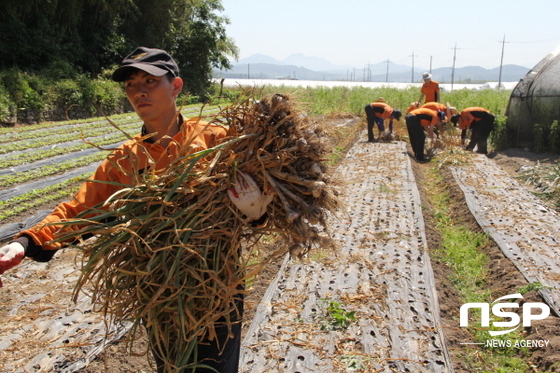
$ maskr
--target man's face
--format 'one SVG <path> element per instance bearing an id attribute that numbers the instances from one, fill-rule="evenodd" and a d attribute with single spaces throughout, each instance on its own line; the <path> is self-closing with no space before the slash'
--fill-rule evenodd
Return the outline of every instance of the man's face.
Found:
<path id="1" fill-rule="evenodd" d="M 423 79 L 425 83 L 428 83 L 432 80 L 429 78 L 425 78 Z"/>
<path id="2" fill-rule="evenodd" d="M 182 88 L 183 83 L 181 78 L 174 78 L 171 82 L 166 76 L 158 77 L 149 74 L 141 70 L 139 70 L 124 81 L 126 95 L 134 110 L 143 121 L 150 121 L 165 117 L 165 115 L 176 111 L 175 100 Z"/>

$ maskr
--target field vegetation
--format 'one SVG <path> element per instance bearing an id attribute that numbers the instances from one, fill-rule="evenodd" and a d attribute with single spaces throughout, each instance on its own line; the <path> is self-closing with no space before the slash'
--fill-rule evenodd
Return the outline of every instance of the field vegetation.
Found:
<path id="1" fill-rule="evenodd" d="M 126 138 L 125 133 L 131 135 L 139 132 L 141 124 L 133 113 L 126 113 L 111 117 L 120 129 L 115 128 L 103 116 L 85 120 L 53 122 L 0 129 L 0 171 L 7 171 L 0 173 L 0 194 L 13 187 L 100 162 L 108 154 L 105 149 L 83 156 L 79 154 L 82 150 L 118 144 Z M 460 162 L 460 153 L 450 150 L 440 155 L 440 160 L 432 162 L 426 166 L 426 172 L 430 174 L 430 188 L 433 192 L 429 197 L 437 212 L 436 229 L 443 238 L 442 251 L 431 253 L 451 268 L 450 280 L 464 291 L 460 295 L 464 302 L 491 302 L 490 295 L 485 289 L 486 274 L 484 270 L 489 260 L 480 250 L 487 242 L 488 238 L 453 222 L 447 208 L 447 196 L 441 178 L 440 169 L 447 163 Z M 289 95 L 311 116 L 363 116 L 364 105 L 381 97 L 392 106 L 405 112 L 407 108 L 418 96 L 418 89 L 321 88 L 263 87 L 258 94 L 281 93 Z M 69 198 L 71 194 L 88 174 L 82 175 L 8 198 L 0 200 L 0 225 L 51 202 Z M 472 106 L 483 106 L 498 116 L 496 129 L 491 138 L 494 148 L 507 147 L 507 141 L 500 131 L 505 132 L 505 119 L 504 114 L 510 92 L 489 90 L 481 91 L 459 90 L 452 92 L 444 92 L 441 99 L 460 110 Z M 526 351 L 509 351 L 506 355 L 496 349 L 475 352 L 469 365 L 480 372 L 537 372 L 525 359 Z M 241 94 L 241 89 L 222 92 L 221 97 L 214 96 L 209 106 L 191 105 L 183 107 L 184 116 L 198 116 L 204 110 L 203 114 L 212 114 Z M 525 177 L 526 181 L 544 184 L 544 180 L 553 180 L 544 192 L 548 198 L 558 198 L 559 167 L 554 169 L 546 168 L 541 175 L 537 169 Z M 354 141 L 356 135 L 339 129 L 337 133 L 340 142 L 333 144 L 332 162 L 336 163 L 349 142 Z M 58 162 L 54 161 L 37 167 L 27 166 L 67 154 L 77 154 L 72 158 Z M 333 316 L 343 315 L 345 319 L 352 319 L 339 305 L 330 304 L 328 310 Z M 473 340 L 484 340 L 479 331 L 472 328 Z M 215 87 L 215 96 L 220 87 Z"/>

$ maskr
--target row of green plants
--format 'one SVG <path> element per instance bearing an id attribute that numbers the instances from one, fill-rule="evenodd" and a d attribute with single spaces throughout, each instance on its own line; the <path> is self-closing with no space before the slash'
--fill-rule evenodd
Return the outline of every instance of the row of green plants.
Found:
<path id="1" fill-rule="evenodd" d="M 0 127 L 0 135 L 2 138 L 6 138 L 10 136 L 25 136 L 24 134 L 28 132 L 34 133 L 43 130 L 47 130 L 56 131 L 60 127 L 89 125 L 91 123 L 100 123 L 107 120 L 105 118 L 97 117 L 91 117 L 89 118 L 59 121 L 46 121 L 30 125 L 16 126 L 10 126 Z M 132 113 L 123 113 L 125 114 L 111 116 L 115 120 L 121 117 L 129 117 L 136 116 Z"/>
<path id="2" fill-rule="evenodd" d="M 79 183 L 91 176 L 88 174 L 84 174 L 75 178 L 67 180 L 63 182 L 40 189 L 37 189 L 16 197 L 11 198 L 0 202 L 0 223 L 5 220 L 12 217 L 17 216 L 27 211 L 36 209 L 45 204 L 65 198 L 67 198 L 78 190 L 79 186 Z"/>
<path id="3" fill-rule="evenodd" d="M 63 142 L 79 140 L 88 137 L 103 136 L 103 138 L 95 141 L 95 145 L 102 146 L 112 144 L 125 139 L 121 131 L 125 132 L 130 135 L 138 133 L 141 125 L 139 119 L 134 115 L 127 114 L 112 117 L 113 123 L 120 127 L 121 132 L 112 126 L 107 119 L 99 117 L 84 121 L 84 125 L 78 121 L 69 121 L 19 127 L 15 128 L 3 128 L 4 131 L 0 132 L 0 154 L 6 154 L 0 161 L 0 169 L 12 167 L 25 163 L 29 163 L 51 157 L 87 149 L 92 146 L 86 142 L 67 147 L 60 147 L 54 146 Z M 186 116 L 200 115 L 202 111 L 204 115 L 215 113 L 219 109 L 215 106 L 210 106 L 203 108 L 199 105 L 193 106 L 192 105 L 181 111 Z M 13 155 L 8 154 L 13 151 L 31 149 L 51 145 L 52 148 Z M 73 125 L 70 129 L 65 127 L 68 123 Z M 19 140 L 33 140 L 24 142 L 12 142 Z M 34 127 L 38 130 L 33 131 Z M 57 127 L 61 127 L 58 131 Z"/>
<path id="4" fill-rule="evenodd" d="M 66 147 L 56 147 L 56 146 L 46 149 L 29 152 L 19 153 L 15 155 L 7 155 L 0 159 L 0 169 L 9 168 L 20 165 L 25 163 L 29 163 L 60 155 L 76 152 L 82 150 L 91 148 L 92 145 L 85 142 L 82 142 L 77 144 Z M 126 135 L 120 132 L 114 132 L 101 139 L 95 141 L 95 146 L 105 146 L 115 144 L 126 139 Z M 138 127 L 128 130 L 128 135 L 134 135 L 138 133 Z"/>
<path id="5" fill-rule="evenodd" d="M 5 154 L 25 148 L 26 149 L 34 149 L 46 146 L 51 146 L 87 138 L 106 136 L 116 132 L 115 128 L 99 126 L 93 126 L 86 128 L 82 128 L 78 131 L 67 130 L 60 133 L 50 134 L 43 136 L 39 135 L 33 138 L 22 141 L 15 142 L 11 142 L 4 144 L 0 147 L 0 154 Z M 138 120 L 132 121 L 128 120 L 127 122 L 117 124 L 122 131 L 129 132 L 138 132 L 139 129 Z"/>
<path id="6" fill-rule="evenodd" d="M 67 172 L 76 168 L 86 166 L 92 163 L 103 161 L 107 155 L 107 152 L 100 151 L 95 153 L 61 162 L 55 164 L 51 164 L 22 172 L 17 172 L 0 176 L 0 188 L 6 188 L 15 186 L 19 184 L 26 183 L 31 181 L 38 180 L 58 174 Z"/>
<path id="7" fill-rule="evenodd" d="M 97 118 L 97 120 L 78 122 L 73 124 L 59 125 L 66 122 L 50 122 L 45 126 L 40 125 L 26 126 L 14 128 L 10 128 L 10 130 L 0 134 L 0 143 L 3 147 L 9 143 L 25 147 L 25 140 L 32 140 L 43 139 L 47 137 L 54 137 L 67 136 L 71 134 L 78 134 L 82 133 L 86 134 L 95 130 L 106 131 L 111 128 L 111 124 L 105 119 Z M 136 116 L 128 115 L 127 117 L 118 119 L 113 119 L 114 122 L 120 126 L 126 126 L 127 124 L 134 123 L 138 124 L 139 120 Z M 10 152 L 2 149 L 3 154 Z M 52 123 L 52 127 L 47 125 Z"/>
<path id="8" fill-rule="evenodd" d="M 91 144 L 84 142 L 68 147 L 56 147 L 60 142 L 80 139 L 83 136 L 106 135 L 102 138 L 94 140 L 95 146 L 105 146 L 119 143 L 125 140 L 127 135 L 136 135 L 140 129 L 140 120 L 134 115 L 114 115 L 111 120 L 120 130 L 113 127 L 106 118 L 92 118 L 83 121 L 86 125 L 86 129 L 92 127 L 90 132 L 77 130 L 84 130 L 80 125 L 82 121 L 68 121 L 57 123 L 50 123 L 5 129 L 0 134 L 0 143 L 16 134 L 33 135 L 33 142 L 27 143 L 27 149 L 35 148 L 39 146 L 54 145 L 53 147 L 43 150 L 38 150 L 11 155 L 7 154 L 0 160 L 0 170 L 48 158 L 91 148 Z M 37 189 L 19 196 L 0 202 L 2 213 L 0 213 L 0 223 L 4 220 L 20 214 L 46 203 L 70 196 L 77 188 L 80 182 L 89 176 L 85 174 L 80 177 L 66 181 L 41 189 Z M 103 160 L 107 154 L 105 150 L 96 153 L 41 167 L 23 172 L 12 173 L 0 176 L 0 188 L 5 188 L 59 174 Z M 211 114 L 216 113 L 220 108 L 215 105 L 203 106 L 199 105 L 188 105 L 182 108 L 182 113 L 187 117 Z M 54 135 L 43 140 L 41 127 L 61 127 L 60 134 L 71 133 L 63 136 L 54 131 Z M 4 144 L 0 147 L 0 151 L 11 150 L 25 150 L 20 143 L 14 143 L 16 147 Z M 73 131 L 62 127 L 70 124 L 74 126 Z M 32 131 L 33 128 L 40 128 L 36 131 Z"/>
<path id="9" fill-rule="evenodd" d="M 103 127 L 112 128 L 106 117 L 91 117 L 84 119 L 79 119 L 60 121 L 48 121 L 32 125 L 13 127 L 0 127 L 0 143 L 8 142 L 27 139 L 32 139 L 46 135 L 55 135 L 59 133 L 67 132 L 69 128 L 75 131 L 80 131 L 89 127 Z M 184 116 L 188 117 L 211 114 L 217 112 L 220 108 L 216 105 L 210 105 L 192 104 L 182 106 L 181 111 Z M 111 116 L 113 122 L 117 124 L 133 122 L 140 123 L 139 119 L 135 113 L 124 113 Z"/>

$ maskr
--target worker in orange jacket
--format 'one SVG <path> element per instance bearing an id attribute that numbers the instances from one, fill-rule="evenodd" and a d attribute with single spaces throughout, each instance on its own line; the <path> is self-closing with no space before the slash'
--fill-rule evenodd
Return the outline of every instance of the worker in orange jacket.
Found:
<path id="1" fill-rule="evenodd" d="M 412 110 L 405 118 L 410 143 L 414 153 L 415 158 L 420 162 L 427 161 L 424 151 L 426 135 L 425 134 L 425 130 L 428 134 L 431 142 L 435 142 L 436 138 L 434 131 L 434 127 L 439 122 L 440 118 L 437 112 L 433 110 L 425 108 L 420 108 Z"/>
<path id="2" fill-rule="evenodd" d="M 477 149 L 477 152 L 483 154 L 487 154 L 487 140 L 494 126 L 495 116 L 487 109 L 480 107 L 469 107 L 456 114 L 451 117 L 451 121 L 461 129 L 461 143 L 464 143 L 466 136 L 467 129 L 471 128 L 471 136 L 469 144 L 464 149 L 472 151 L 476 145 Z"/>
<path id="3" fill-rule="evenodd" d="M 452 116 L 453 115 L 457 113 L 457 109 L 454 107 L 437 102 L 428 102 L 421 106 L 423 108 L 427 108 L 438 112 L 440 116 L 442 124 L 443 123 L 450 121 L 450 120 Z"/>
<path id="4" fill-rule="evenodd" d="M 421 88 L 421 93 L 417 103 L 421 104 L 423 99 L 425 98 L 425 103 L 432 102 L 439 102 L 440 97 L 439 96 L 440 88 L 438 82 L 432 80 L 432 75 L 427 72 L 423 73 L 423 78 L 424 82 Z"/>
<path id="5" fill-rule="evenodd" d="M 411 112 L 413 110 L 420 108 L 420 106 L 419 102 L 412 102 L 409 107 L 408 107 L 406 112 L 407 114 Z"/>
<path id="6" fill-rule="evenodd" d="M 456 114 L 457 112 L 456 108 L 454 107 L 437 102 L 428 102 L 420 107 L 436 111 L 441 119 L 436 126 L 435 131 L 437 137 L 439 138 L 442 132 L 445 125 L 451 119 L 452 115 Z"/>
<path id="7" fill-rule="evenodd" d="M 218 125 L 209 125 L 198 118 L 186 119 L 177 111 L 176 100 L 183 87 L 183 80 L 179 76 L 179 68 L 171 56 L 164 50 L 139 47 L 123 60 L 120 67 L 114 71 L 112 77 L 114 81 L 123 83 L 126 96 L 134 110 L 143 122 L 141 133 L 125 143 L 107 157 L 88 180 L 83 184 L 70 202 L 60 203 L 40 224 L 17 235 L 14 241 L 0 248 L 0 274 L 20 263 L 25 256 L 40 262 L 50 261 L 56 251 L 64 247 L 62 243 L 51 241 L 64 229 L 73 229 L 49 224 L 73 218 L 105 201 L 118 190 L 127 186 L 142 183 L 142 174 L 146 172 L 160 173 L 178 157 L 215 146 L 226 137 L 226 129 Z M 230 330 L 225 326 L 216 328 L 218 335 L 216 339 L 201 342 L 198 347 L 198 358 L 216 370 L 196 369 L 199 373 L 209 372 L 232 373 L 238 371 L 241 335 L 241 324 L 237 323 Z M 249 175 L 238 172 L 235 188 L 227 192 L 234 205 L 251 221 L 260 221 L 272 196 L 261 192 Z M 154 355 L 159 373 L 165 372 L 163 362 L 154 348 Z M 243 308 L 242 295 L 239 294 L 238 313 L 242 316 Z"/>
<path id="8" fill-rule="evenodd" d="M 375 140 L 373 130 L 374 125 L 377 124 L 380 136 L 385 133 L 385 128 L 384 123 L 385 119 L 389 119 L 389 134 L 393 134 L 393 120 L 399 121 L 402 115 L 402 113 L 398 110 L 393 109 L 393 108 L 384 102 L 378 100 L 369 104 L 365 106 L 365 110 L 368 126 L 367 125 L 368 137 L 368 142 L 374 142 Z"/>

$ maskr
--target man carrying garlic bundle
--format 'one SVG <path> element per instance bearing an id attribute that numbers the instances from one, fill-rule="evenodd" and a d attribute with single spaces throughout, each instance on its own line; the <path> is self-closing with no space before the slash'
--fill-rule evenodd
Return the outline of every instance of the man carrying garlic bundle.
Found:
<path id="1" fill-rule="evenodd" d="M 141 133 L 132 140 L 126 142 L 100 165 L 90 180 L 84 183 L 71 201 L 62 203 L 38 225 L 17 235 L 11 243 L 0 248 L 0 274 L 20 263 L 26 257 L 42 262 L 50 260 L 56 251 L 63 248 L 62 243 L 51 243 L 60 227 L 51 223 L 71 218 L 105 201 L 119 189 L 118 185 L 134 185 L 140 182 L 140 174 L 147 171 L 161 171 L 178 157 L 184 155 L 183 146 L 193 134 L 198 134 L 190 144 L 187 154 L 216 146 L 226 135 L 226 129 L 217 125 L 209 125 L 196 119 L 186 119 L 177 111 L 176 100 L 183 87 L 183 80 L 179 76 L 179 68 L 171 56 L 164 50 L 140 47 L 126 57 L 112 76 L 114 81 L 123 82 L 127 98 L 137 114 L 143 122 Z M 241 323 L 236 323 L 232 329 L 232 335 L 228 336 L 228 328 L 216 328 L 218 338 L 199 343 L 198 360 L 220 372 L 237 372 L 241 337 Z M 234 204 L 249 221 L 257 221 L 263 217 L 266 207 L 272 201 L 272 196 L 261 192 L 254 180 L 247 174 L 238 171 L 235 186 L 227 193 Z M 165 372 L 162 359 L 154 352 L 159 373 Z M 196 373 L 213 372 L 209 369 L 197 368 Z M 238 314 L 242 314 L 243 304 L 240 300 Z M 134 170 L 140 170 L 136 175 Z"/>

